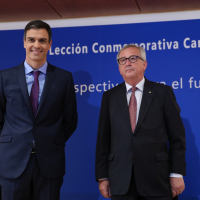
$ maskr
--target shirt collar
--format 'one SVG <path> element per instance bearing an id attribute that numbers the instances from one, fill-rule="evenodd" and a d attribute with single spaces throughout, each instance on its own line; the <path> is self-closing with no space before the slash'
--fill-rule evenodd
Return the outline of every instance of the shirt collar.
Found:
<path id="1" fill-rule="evenodd" d="M 25 74 L 28 74 L 33 71 L 39 71 L 43 73 L 44 74 L 46 74 L 48 64 L 47 61 L 46 61 L 42 67 L 37 70 L 34 70 L 26 61 L 25 59 L 24 64 L 25 70 Z"/>
<path id="2" fill-rule="evenodd" d="M 144 77 L 143 78 L 135 87 L 136 87 L 141 91 L 143 92 L 145 80 Z M 125 82 L 127 92 L 129 92 L 129 90 L 134 86 L 132 86 Z"/>

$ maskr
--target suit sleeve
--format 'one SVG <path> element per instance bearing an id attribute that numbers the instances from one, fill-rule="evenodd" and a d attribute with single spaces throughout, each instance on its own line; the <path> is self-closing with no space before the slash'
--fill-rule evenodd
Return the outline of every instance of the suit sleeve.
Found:
<path id="1" fill-rule="evenodd" d="M 184 175 L 186 174 L 185 153 L 186 148 L 185 135 L 185 131 L 180 114 L 180 109 L 176 101 L 175 96 L 171 87 L 169 87 L 169 88 L 166 95 L 165 108 L 165 118 L 169 139 L 169 145 L 170 165 L 170 173 L 175 173 Z"/>
<path id="2" fill-rule="evenodd" d="M 98 128 L 97 140 L 96 149 L 95 171 L 96 175 L 96 180 L 98 180 L 104 178 L 108 178 L 108 158 L 110 151 L 110 124 L 108 107 L 108 103 L 106 99 L 106 93 L 104 93 L 102 99 L 101 107 L 100 112 Z"/>
<path id="3" fill-rule="evenodd" d="M 73 78 L 71 72 L 70 75 L 69 79 L 66 93 L 65 98 L 64 116 L 64 124 L 65 142 L 66 142 L 76 129 L 78 120 L 77 107 L 76 96 L 74 86 Z"/>
<path id="4" fill-rule="evenodd" d="M 5 96 L 3 90 L 3 83 L 2 78 L 2 74 L 0 71 L 0 135 L 3 128 L 4 122 L 4 116 L 6 108 L 6 101 Z"/>

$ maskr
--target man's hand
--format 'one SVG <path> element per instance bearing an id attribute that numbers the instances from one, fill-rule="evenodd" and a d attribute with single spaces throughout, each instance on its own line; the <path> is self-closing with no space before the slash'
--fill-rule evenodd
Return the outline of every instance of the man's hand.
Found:
<path id="1" fill-rule="evenodd" d="M 183 178 L 171 177 L 170 178 L 170 182 L 172 193 L 172 197 L 174 197 L 182 193 L 185 188 L 185 186 Z"/>
<path id="2" fill-rule="evenodd" d="M 110 190 L 109 181 L 110 180 L 106 179 L 104 180 L 99 180 L 99 189 L 103 197 L 107 198 L 111 198 Z"/>

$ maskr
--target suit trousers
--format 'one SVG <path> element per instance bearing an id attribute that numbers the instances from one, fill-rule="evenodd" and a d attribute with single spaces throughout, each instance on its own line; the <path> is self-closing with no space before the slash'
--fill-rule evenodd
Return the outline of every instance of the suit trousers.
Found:
<path id="1" fill-rule="evenodd" d="M 30 156 L 27 166 L 23 173 L 17 178 L 13 179 L 8 179 L 0 177 L 0 180 L 2 200 L 59 200 L 60 198 L 60 189 L 62 185 L 63 181 L 63 177 L 58 178 L 54 179 L 47 179 L 41 174 L 37 160 L 36 156 L 37 155 L 32 153 Z"/>
<path id="2" fill-rule="evenodd" d="M 134 168 L 133 168 L 131 181 L 130 184 L 128 191 L 125 195 L 111 195 L 111 200 L 178 200 L 178 196 L 177 196 L 174 198 L 171 197 L 173 196 L 154 196 L 156 197 L 152 196 L 148 197 L 141 196 L 138 192 L 135 180 L 134 173 Z"/>

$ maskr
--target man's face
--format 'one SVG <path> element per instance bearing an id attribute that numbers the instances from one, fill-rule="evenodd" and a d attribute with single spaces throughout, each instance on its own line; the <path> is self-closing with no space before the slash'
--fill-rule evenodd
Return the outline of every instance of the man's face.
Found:
<path id="1" fill-rule="evenodd" d="M 130 82 L 130 80 L 133 80 L 138 83 L 140 81 L 141 81 L 144 75 L 144 72 L 147 66 L 147 61 L 144 61 L 138 58 L 136 62 L 134 63 L 129 62 L 129 60 L 127 59 L 126 63 L 123 65 L 119 65 L 119 69 L 120 73 L 125 81 L 126 83 Z M 130 47 L 123 50 L 122 51 L 119 56 L 119 58 L 123 58 L 123 57 L 127 58 L 133 55 L 142 57 L 141 56 L 140 54 L 140 50 L 134 47 Z"/>
<path id="2" fill-rule="evenodd" d="M 52 41 L 49 42 L 49 38 L 48 33 L 46 29 L 31 29 L 26 32 L 26 41 L 24 38 L 24 47 L 26 50 L 26 60 L 28 64 L 36 64 L 45 63 L 47 54 L 49 49 L 50 49 Z"/>

